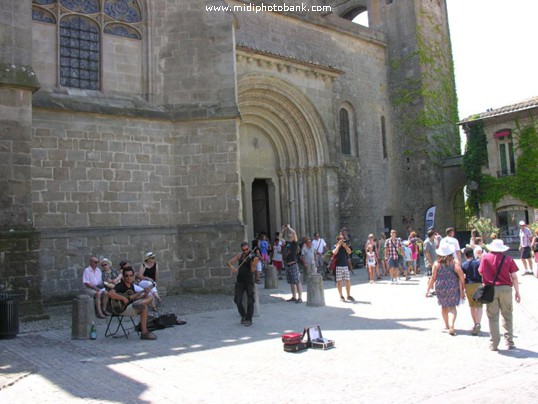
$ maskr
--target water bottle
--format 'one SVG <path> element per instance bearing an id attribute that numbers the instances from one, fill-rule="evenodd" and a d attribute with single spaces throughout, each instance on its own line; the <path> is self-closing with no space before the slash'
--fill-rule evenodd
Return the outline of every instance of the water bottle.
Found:
<path id="1" fill-rule="evenodd" d="M 96 340 L 97 336 L 97 331 L 96 327 L 95 322 L 92 322 L 91 328 L 90 331 L 90 339 L 95 340 Z"/>

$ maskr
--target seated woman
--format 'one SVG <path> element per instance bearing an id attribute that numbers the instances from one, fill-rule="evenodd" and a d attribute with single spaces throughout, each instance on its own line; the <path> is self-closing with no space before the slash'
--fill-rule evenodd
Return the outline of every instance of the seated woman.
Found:
<path id="1" fill-rule="evenodd" d="M 152 309 L 156 311 L 156 305 L 161 303 L 161 299 L 157 291 L 156 286 L 157 279 L 158 275 L 158 266 L 155 260 L 155 254 L 152 252 L 147 252 L 144 257 L 144 263 L 141 265 L 137 275 L 137 279 L 139 279 L 139 286 L 144 289 L 148 287 L 153 285 L 151 292 L 153 298 L 152 305 Z"/>

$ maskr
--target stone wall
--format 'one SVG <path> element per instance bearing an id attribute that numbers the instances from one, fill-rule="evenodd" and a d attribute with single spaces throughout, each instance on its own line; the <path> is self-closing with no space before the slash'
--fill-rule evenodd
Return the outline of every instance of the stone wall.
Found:
<path id="1" fill-rule="evenodd" d="M 198 225 L 130 227 L 81 228 L 71 229 L 43 229 L 40 247 L 40 264 L 43 275 L 42 286 L 43 298 L 49 301 L 63 301 L 72 296 L 76 296 L 82 288 L 82 275 L 84 268 L 88 266 L 90 257 L 109 258 L 116 267 L 122 259 L 129 259 L 132 266 L 138 270 L 143 260 L 144 253 L 148 251 L 154 252 L 159 266 L 158 286 L 162 294 L 169 293 L 174 294 L 187 290 L 191 292 L 206 293 L 212 292 L 231 293 L 233 289 L 234 279 L 225 264 L 239 249 L 239 244 L 245 237 L 244 226 L 237 224 L 217 224 L 213 225 Z"/>
<path id="2" fill-rule="evenodd" d="M 233 251 L 229 245 L 238 246 L 245 236 L 240 221 L 239 179 L 237 153 L 238 136 L 236 120 L 198 121 L 182 123 L 115 117 L 111 115 L 77 114 L 38 109 L 34 111 L 34 133 L 32 145 L 32 196 L 33 220 L 43 235 L 40 249 L 44 296 L 48 299 L 60 299 L 67 294 L 75 294 L 80 289 L 82 272 L 90 256 L 108 257 L 116 264 L 126 257 L 139 267 L 144 251 L 154 251 L 161 265 L 162 285 L 169 291 L 184 290 L 221 291 L 227 289 L 231 282 L 228 272 L 225 277 L 217 268 L 224 268 L 222 252 Z"/>

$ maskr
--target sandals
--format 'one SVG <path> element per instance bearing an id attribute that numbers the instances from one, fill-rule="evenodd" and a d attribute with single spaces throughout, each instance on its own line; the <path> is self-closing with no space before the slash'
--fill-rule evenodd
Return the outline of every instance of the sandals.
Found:
<path id="1" fill-rule="evenodd" d="M 288 302 L 294 302 L 298 300 L 294 297 L 291 298 L 286 300 Z"/>
<path id="2" fill-rule="evenodd" d="M 97 317 L 101 319 L 105 319 L 107 317 L 103 314 L 98 314 Z"/>

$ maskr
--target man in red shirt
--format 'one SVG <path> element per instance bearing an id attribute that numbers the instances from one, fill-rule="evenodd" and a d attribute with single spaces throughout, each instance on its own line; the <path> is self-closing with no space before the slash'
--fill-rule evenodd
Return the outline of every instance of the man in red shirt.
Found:
<path id="1" fill-rule="evenodd" d="M 519 287 L 517 274 L 518 268 L 513 259 L 509 255 L 502 254 L 510 248 L 504 245 L 502 239 L 495 239 L 488 245 L 489 253 L 483 256 L 479 268 L 479 272 L 482 276 L 482 281 L 484 285 L 489 285 L 494 284 L 494 299 L 492 303 L 487 304 L 487 314 L 489 322 L 490 334 L 490 350 L 497 351 L 500 340 L 499 325 L 499 311 L 503 319 L 503 327 L 505 330 L 505 335 L 506 345 L 508 349 L 514 349 L 513 334 L 512 301 L 512 285 L 515 290 L 515 299 L 518 304 L 520 302 Z M 494 281 L 501 262 L 502 266 L 495 282 Z"/>

